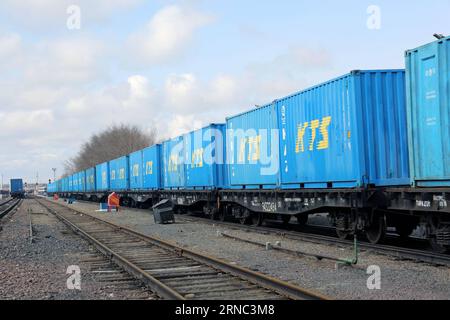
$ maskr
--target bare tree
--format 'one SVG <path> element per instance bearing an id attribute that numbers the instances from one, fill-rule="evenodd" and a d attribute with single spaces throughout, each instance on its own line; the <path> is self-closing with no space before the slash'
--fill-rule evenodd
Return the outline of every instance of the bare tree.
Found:
<path id="1" fill-rule="evenodd" d="M 145 132 L 137 126 L 121 124 L 122 125 L 113 125 L 102 132 L 93 135 L 88 142 L 84 143 L 76 156 L 68 160 L 64 164 L 66 176 L 93 167 L 98 164 L 115 159 L 145 148 L 156 143 L 156 130 L 152 129 L 147 132 Z"/>

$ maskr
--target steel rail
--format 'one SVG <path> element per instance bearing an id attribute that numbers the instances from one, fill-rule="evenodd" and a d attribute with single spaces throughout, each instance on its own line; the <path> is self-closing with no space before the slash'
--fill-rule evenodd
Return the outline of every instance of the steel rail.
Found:
<path id="1" fill-rule="evenodd" d="M 153 291 L 163 298 L 174 300 L 185 300 L 185 298 L 153 277 L 145 271 L 141 269 L 137 266 L 117 253 L 106 245 L 102 243 L 81 228 L 62 216 L 55 210 L 38 200 L 37 201 L 60 220 L 75 232 L 83 237 L 93 244 L 99 251 L 110 259 L 114 263 L 118 265 L 136 278 L 142 281 Z"/>
<path id="2" fill-rule="evenodd" d="M 78 210 L 58 203 L 45 200 L 47 202 L 70 210 L 88 217 L 95 221 L 108 225 L 115 229 L 137 237 L 142 240 L 159 247 L 165 250 L 175 252 L 180 256 L 185 257 L 245 280 L 275 292 L 290 299 L 297 300 L 331 300 L 330 298 L 322 294 L 296 286 L 275 278 L 232 264 L 226 262 L 222 260 L 205 254 L 201 254 L 185 248 L 183 248 L 156 237 L 145 235 L 129 228 L 112 223 Z M 129 262 L 125 260 L 105 245 L 99 242 L 80 228 L 63 217 L 61 217 L 64 222 L 69 225 L 72 229 L 79 230 L 79 233 L 97 245 L 103 254 L 110 255 L 119 263 L 129 267 L 136 277 L 141 278 L 144 271 L 135 266 L 131 266 Z M 164 286 L 165 285 L 149 275 L 151 280 L 149 285 L 154 284 L 154 281 Z M 57 216 L 59 215 L 47 205 L 38 200 L 46 208 Z M 155 290 L 159 289 L 159 285 L 156 285 Z M 185 298 L 181 296 L 179 298 Z"/>
<path id="3" fill-rule="evenodd" d="M 354 240 L 344 240 L 334 237 L 297 231 L 291 231 L 268 227 L 262 227 L 247 225 L 241 225 L 237 223 L 225 222 L 218 220 L 213 220 L 206 218 L 198 217 L 190 215 L 188 216 L 178 215 L 177 217 L 185 221 L 199 221 L 207 224 L 227 227 L 231 229 L 257 233 L 262 234 L 268 234 L 278 236 L 287 239 L 305 241 L 317 244 L 331 244 L 337 246 L 345 247 L 354 246 Z M 450 255 L 436 253 L 434 252 L 387 245 L 373 244 L 365 242 L 358 242 L 358 246 L 361 251 L 372 251 L 376 253 L 395 258 L 441 266 L 450 266 Z M 92 203 L 87 201 L 79 201 L 85 203 Z"/>
<path id="4" fill-rule="evenodd" d="M 272 235 L 279 236 L 286 239 L 298 240 L 321 244 L 330 244 L 347 247 L 355 245 L 352 240 L 343 240 L 338 238 L 322 235 L 307 233 L 296 231 L 288 231 L 268 227 L 246 226 L 233 223 L 212 220 L 205 218 L 190 216 L 188 218 L 178 217 L 185 221 L 199 221 L 210 224 L 227 227 L 231 229 Z M 387 245 L 377 245 L 364 242 L 358 242 L 358 246 L 361 251 L 372 251 L 383 255 L 400 259 L 409 260 L 442 266 L 450 266 L 450 255 L 435 253 L 436 252 L 418 250 Z"/>
<path id="5" fill-rule="evenodd" d="M 8 207 L 4 210 L 0 212 L 0 220 L 16 208 L 22 203 L 22 200 L 20 199 L 11 199 L 1 204 L 0 207 L 2 207 L 6 205 L 9 205 Z M 9 204 L 11 204 L 10 206 Z"/>

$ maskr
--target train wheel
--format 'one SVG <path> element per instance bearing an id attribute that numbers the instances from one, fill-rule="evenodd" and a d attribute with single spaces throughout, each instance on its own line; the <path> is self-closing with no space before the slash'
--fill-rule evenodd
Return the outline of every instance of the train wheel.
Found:
<path id="1" fill-rule="evenodd" d="M 262 213 L 256 213 L 252 215 L 252 224 L 255 226 L 262 226 L 264 222 L 264 214 Z"/>
<path id="2" fill-rule="evenodd" d="M 341 214 L 336 217 L 336 233 L 339 239 L 344 240 L 346 240 L 354 233 L 352 229 L 351 225 L 349 221 L 349 216 L 344 213 L 345 214 Z"/>
<path id="3" fill-rule="evenodd" d="M 382 215 L 375 217 L 371 225 L 367 228 L 366 229 L 366 236 L 369 241 L 373 244 L 377 244 L 383 242 L 384 239 L 386 234 L 386 226 L 385 219 L 383 215 Z"/>
<path id="4" fill-rule="evenodd" d="M 308 215 L 305 214 L 297 216 L 297 221 L 300 226 L 305 226 L 307 224 L 308 220 Z"/>

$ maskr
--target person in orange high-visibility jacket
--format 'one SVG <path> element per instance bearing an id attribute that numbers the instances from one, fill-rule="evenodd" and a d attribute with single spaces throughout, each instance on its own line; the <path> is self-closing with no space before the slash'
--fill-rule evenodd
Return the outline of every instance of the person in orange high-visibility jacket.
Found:
<path id="1" fill-rule="evenodd" d="M 118 212 L 120 208 L 120 197 L 114 192 L 108 196 L 108 211 L 111 211 L 111 209 L 115 208 Z"/>

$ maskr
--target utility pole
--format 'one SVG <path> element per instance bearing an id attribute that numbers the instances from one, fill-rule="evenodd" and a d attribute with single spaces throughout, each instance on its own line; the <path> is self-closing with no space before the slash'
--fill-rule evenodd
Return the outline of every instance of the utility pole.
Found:
<path id="1" fill-rule="evenodd" d="M 39 172 L 37 172 L 36 177 L 35 193 L 36 195 L 38 191 L 39 179 Z"/>
<path id="2" fill-rule="evenodd" d="M 57 168 L 52 168 L 54 175 L 53 183 L 54 182 L 56 181 L 56 174 Z"/>

